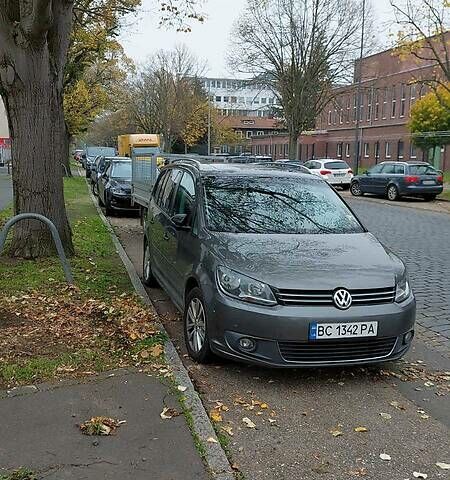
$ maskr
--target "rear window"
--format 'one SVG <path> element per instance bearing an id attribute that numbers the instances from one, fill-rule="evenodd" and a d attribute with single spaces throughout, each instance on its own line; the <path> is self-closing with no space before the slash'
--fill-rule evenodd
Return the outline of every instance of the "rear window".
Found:
<path id="1" fill-rule="evenodd" d="M 348 169 L 350 168 L 349 166 L 346 162 L 342 161 L 333 161 L 331 162 L 326 162 L 324 165 L 325 168 L 332 170 L 344 169 Z"/>
<path id="2" fill-rule="evenodd" d="M 409 171 L 411 174 L 418 175 L 438 175 L 438 173 L 436 169 L 429 165 L 410 165 L 409 167 Z"/>
<path id="3" fill-rule="evenodd" d="M 112 167 L 111 178 L 131 179 L 132 173 L 132 167 L 131 162 L 127 161 L 129 162 L 114 162 Z"/>
<path id="4" fill-rule="evenodd" d="M 327 184 L 304 178 L 300 181 L 296 175 L 283 177 L 220 177 L 212 176 L 204 178 L 205 206 L 208 228 L 213 231 L 236 233 L 277 234 L 299 234 L 362 233 L 364 229 L 339 196 Z"/>

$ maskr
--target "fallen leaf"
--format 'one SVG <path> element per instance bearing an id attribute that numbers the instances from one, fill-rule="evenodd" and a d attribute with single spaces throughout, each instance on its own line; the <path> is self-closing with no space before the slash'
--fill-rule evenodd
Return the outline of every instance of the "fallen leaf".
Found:
<path id="1" fill-rule="evenodd" d="M 428 381 L 424 383 L 424 386 L 429 387 L 433 387 L 434 385 L 434 383 L 430 381 Z M 416 477 L 419 478 L 421 477 Z M 422 478 L 424 478 L 423 476 Z"/>
<path id="2" fill-rule="evenodd" d="M 270 424 L 272 424 L 276 423 L 276 420 L 274 419 L 268 418 L 270 419 L 268 419 Z"/>
<path id="3" fill-rule="evenodd" d="M 97 416 L 99 417 L 93 417 L 79 426 L 80 430 L 86 435 L 90 435 L 107 436 L 114 434 L 116 429 L 121 425 L 127 422 L 123 421 L 119 421 L 108 417 Z"/>
<path id="4" fill-rule="evenodd" d="M 158 344 L 150 348 L 150 355 L 154 358 L 156 358 L 160 356 L 163 352 L 164 351 L 163 346 Z"/>
<path id="5" fill-rule="evenodd" d="M 387 454 L 383 453 L 379 455 L 380 459 L 384 460 L 385 461 L 389 461 L 391 460 L 391 456 Z"/>
<path id="6" fill-rule="evenodd" d="M 397 409 L 402 410 L 406 410 L 406 408 L 397 401 L 392 401 L 391 400 L 390 405 Z"/>
<path id="7" fill-rule="evenodd" d="M 255 428 L 256 426 L 248 417 L 244 417 L 242 420 L 245 425 L 249 428 Z"/>
<path id="8" fill-rule="evenodd" d="M 269 407 L 267 403 L 261 403 L 260 406 L 261 409 L 268 409 Z"/>
<path id="9" fill-rule="evenodd" d="M 219 409 L 215 408 L 210 412 L 210 414 L 209 415 L 211 420 L 218 423 L 223 421 L 223 418 L 221 414 Z"/>
<path id="10" fill-rule="evenodd" d="M 359 477 L 366 476 L 368 473 L 366 468 L 364 467 L 362 467 L 355 470 L 350 470 L 349 473 L 350 475 Z"/>
<path id="11" fill-rule="evenodd" d="M 221 431 L 222 430 L 228 434 L 228 435 L 233 436 L 234 434 L 231 426 L 229 425 L 225 425 L 221 427 Z"/>
<path id="12" fill-rule="evenodd" d="M 428 475 L 424 473 L 418 472 L 413 472 L 414 479 L 415 478 L 427 479 L 428 477 Z"/>
<path id="13" fill-rule="evenodd" d="M 333 437 L 338 437 L 343 435 L 343 432 L 337 427 L 335 428 L 331 430 L 330 429 L 330 434 L 331 433 Z"/>
<path id="14" fill-rule="evenodd" d="M 355 427 L 354 430 L 354 431 L 359 433 L 362 432 L 367 432 L 370 430 L 366 427 L 360 426 L 359 427 Z"/>
<path id="15" fill-rule="evenodd" d="M 149 358 L 150 354 L 148 351 L 149 350 L 142 350 L 140 353 L 140 357 L 144 359 L 145 359 Z"/>
<path id="16" fill-rule="evenodd" d="M 215 438 L 211 437 L 210 436 L 207 440 L 207 442 L 212 443 L 217 443 L 215 444 L 219 443 Z"/>
<path id="17" fill-rule="evenodd" d="M 438 463 L 437 461 L 436 466 L 444 470 L 450 470 L 450 464 L 439 462 Z"/>
<path id="18" fill-rule="evenodd" d="M 172 408 L 165 407 L 161 413 L 160 412 L 160 417 L 163 419 L 170 419 L 172 418 L 180 415 L 181 414 L 174 409 Z"/>
<path id="19" fill-rule="evenodd" d="M 187 389 L 187 387 L 179 385 L 177 388 L 180 392 L 185 392 Z"/>
<path id="20" fill-rule="evenodd" d="M 384 419 L 388 420 L 392 418 L 392 416 L 391 415 L 387 413 L 381 412 L 379 415 Z"/>

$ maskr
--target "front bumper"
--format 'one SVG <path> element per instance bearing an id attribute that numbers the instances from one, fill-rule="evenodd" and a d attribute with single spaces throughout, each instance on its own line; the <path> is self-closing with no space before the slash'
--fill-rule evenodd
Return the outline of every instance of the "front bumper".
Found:
<path id="1" fill-rule="evenodd" d="M 120 211 L 136 210 L 138 209 L 138 205 L 132 205 L 131 195 L 116 195 L 112 194 L 110 198 L 110 207 L 115 210 Z"/>
<path id="2" fill-rule="evenodd" d="M 251 363 L 279 367 L 302 367 L 373 364 L 397 359 L 403 356 L 410 347 L 414 328 L 416 307 L 414 296 L 400 304 L 390 304 L 366 306 L 354 306 L 345 312 L 332 307 L 312 307 L 284 306 L 266 307 L 245 303 L 225 296 L 219 293 L 208 292 L 206 299 L 211 348 L 218 355 Z M 368 348 L 373 348 L 373 356 L 370 350 L 364 351 L 364 339 L 359 338 L 341 341 L 332 340 L 337 350 L 342 351 L 337 360 L 328 339 L 320 342 L 309 340 L 309 325 L 313 322 L 335 323 L 342 322 L 378 321 L 378 336 L 367 339 Z M 256 347 L 253 352 L 245 351 L 239 346 L 239 340 L 245 337 L 255 341 Z M 293 357 L 286 354 L 286 348 L 290 349 L 290 345 L 302 354 Z M 355 355 L 354 347 L 365 353 L 361 356 Z M 321 356 L 320 352 L 322 345 L 328 353 Z M 379 344 L 387 345 L 385 351 L 380 350 Z M 405 341 L 405 334 L 411 337 Z"/>

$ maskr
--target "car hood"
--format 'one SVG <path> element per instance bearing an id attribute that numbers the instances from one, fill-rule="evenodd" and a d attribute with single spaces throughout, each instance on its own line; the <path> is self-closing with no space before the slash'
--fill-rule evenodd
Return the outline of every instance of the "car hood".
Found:
<path id="1" fill-rule="evenodd" d="M 119 188 L 125 192 L 127 192 L 131 193 L 131 180 L 129 179 L 113 178 L 115 179 L 110 179 L 110 183 L 111 187 L 118 188 Z"/>
<path id="2" fill-rule="evenodd" d="M 367 288 L 384 288 L 394 286 L 396 277 L 403 274 L 405 265 L 370 233 L 349 234 L 297 235 L 270 235 L 214 233 L 209 240 L 210 250 L 220 264 L 277 288 L 315 290 L 326 290 L 341 287 L 350 289 Z"/>

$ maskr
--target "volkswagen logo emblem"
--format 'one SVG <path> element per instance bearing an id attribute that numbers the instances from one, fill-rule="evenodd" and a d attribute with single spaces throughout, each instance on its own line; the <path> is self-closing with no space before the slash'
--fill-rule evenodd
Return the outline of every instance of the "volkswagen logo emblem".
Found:
<path id="1" fill-rule="evenodd" d="M 351 306 L 352 302 L 352 297 L 349 291 L 345 289 L 340 289 L 336 290 L 333 296 L 333 300 L 337 308 L 344 310 L 348 309 Z"/>

